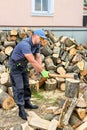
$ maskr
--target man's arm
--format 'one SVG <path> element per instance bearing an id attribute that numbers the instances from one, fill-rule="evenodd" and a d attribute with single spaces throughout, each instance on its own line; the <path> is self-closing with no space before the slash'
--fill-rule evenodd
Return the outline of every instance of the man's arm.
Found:
<path id="1" fill-rule="evenodd" d="M 36 61 L 41 65 L 42 65 L 42 61 L 40 53 L 37 53 L 35 56 Z"/>
<path id="2" fill-rule="evenodd" d="M 35 57 L 32 55 L 34 54 L 24 54 L 24 55 L 26 58 L 32 65 L 38 72 L 42 72 L 43 68 L 41 64 L 41 60 L 39 55 L 38 53 L 35 60 Z M 40 59 L 37 59 L 38 58 Z"/>

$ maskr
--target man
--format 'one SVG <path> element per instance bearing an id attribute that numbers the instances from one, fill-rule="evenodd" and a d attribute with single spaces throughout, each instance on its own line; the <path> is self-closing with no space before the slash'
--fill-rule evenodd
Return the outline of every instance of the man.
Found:
<path id="1" fill-rule="evenodd" d="M 9 63 L 10 67 L 10 76 L 12 84 L 13 91 L 14 95 L 14 99 L 19 108 L 19 115 L 22 119 L 27 120 L 27 113 L 26 113 L 24 108 L 29 109 L 36 109 L 39 107 L 35 105 L 32 105 L 30 102 L 31 95 L 31 91 L 29 87 L 29 77 L 28 73 L 29 74 L 27 70 L 27 62 L 30 62 L 35 69 L 41 74 L 42 74 L 43 77 L 48 77 L 48 74 L 49 72 L 43 69 L 42 63 L 40 55 L 40 45 L 42 40 L 46 39 L 46 37 L 44 31 L 40 29 L 39 29 L 35 31 L 34 31 L 33 35 L 31 37 L 27 38 L 24 39 L 17 44 L 14 49 L 10 57 Z"/>

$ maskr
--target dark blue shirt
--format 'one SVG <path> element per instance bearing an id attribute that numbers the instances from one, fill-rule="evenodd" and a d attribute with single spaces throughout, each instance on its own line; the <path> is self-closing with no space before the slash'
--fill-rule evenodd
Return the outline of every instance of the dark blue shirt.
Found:
<path id="1" fill-rule="evenodd" d="M 12 53 L 11 58 L 11 59 L 16 61 L 21 59 L 26 57 L 23 56 L 25 55 L 23 54 L 31 54 L 36 55 L 34 54 L 39 53 L 40 49 L 40 45 L 38 44 L 33 45 L 32 40 L 32 38 L 30 37 L 28 38 L 26 38 L 19 42 L 15 47 Z"/>

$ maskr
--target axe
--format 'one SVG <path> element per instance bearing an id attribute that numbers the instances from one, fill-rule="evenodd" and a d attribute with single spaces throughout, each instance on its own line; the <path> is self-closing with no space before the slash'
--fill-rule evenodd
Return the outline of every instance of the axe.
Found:
<path id="1" fill-rule="evenodd" d="M 71 78 L 76 80 L 80 78 L 79 77 L 78 74 L 69 74 L 71 73 L 67 74 L 60 74 L 62 75 L 58 74 L 55 74 L 49 73 L 49 77 L 51 77 L 56 78 L 54 77 L 63 78 Z"/>

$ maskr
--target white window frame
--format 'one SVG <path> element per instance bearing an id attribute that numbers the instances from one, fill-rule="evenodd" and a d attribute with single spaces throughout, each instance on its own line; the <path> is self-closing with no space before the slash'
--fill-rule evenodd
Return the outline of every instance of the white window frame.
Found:
<path id="1" fill-rule="evenodd" d="M 35 11 L 35 0 L 32 0 L 32 15 L 35 16 L 53 16 L 54 12 L 54 0 L 48 0 L 48 11 Z"/>

